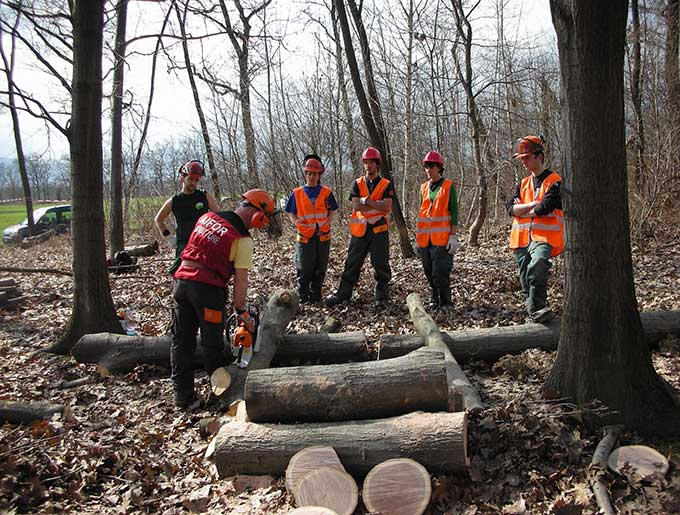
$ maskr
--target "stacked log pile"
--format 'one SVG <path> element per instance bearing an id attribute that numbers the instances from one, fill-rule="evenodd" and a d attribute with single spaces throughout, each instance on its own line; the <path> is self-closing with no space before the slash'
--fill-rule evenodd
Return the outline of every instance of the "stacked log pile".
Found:
<path id="1" fill-rule="evenodd" d="M 22 296 L 17 283 L 13 278 L 0 278 L 0 308 L 5 307 L 14 307 L 20 304 L 25 299 Z"/>

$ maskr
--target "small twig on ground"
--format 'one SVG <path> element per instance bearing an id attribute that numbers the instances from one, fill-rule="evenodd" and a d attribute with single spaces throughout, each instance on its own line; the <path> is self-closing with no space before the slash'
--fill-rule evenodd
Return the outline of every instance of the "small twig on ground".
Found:
<path id="1" fill-rule="evenodd" d="M 620 425 L 605 427 L 605 435 L 599 443 L 594 452 L 590 467 L 593 473 L 592 480 L 592 488 L 595 498 L 600 509 L 604 515 L 616 515 L 616 511 L 613 507 L 609 498 L 607 486 L 605 483 L 605 473 L 607 466 L 607 460 L 611 451 L 624 427 Z"/>

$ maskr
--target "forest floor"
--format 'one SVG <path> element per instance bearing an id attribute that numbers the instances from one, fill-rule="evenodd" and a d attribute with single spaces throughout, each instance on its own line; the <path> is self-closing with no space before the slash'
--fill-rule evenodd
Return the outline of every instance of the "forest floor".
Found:
<path id="1" fill-rule="evenodd" d="M 23 294 L 30 297 L 18 311 L 0 310 L 0 399 L 62 403 L 70 406 L 72 415 L 26 426 L 0 425 L 0 513 L 46 513 L 125 514 L 136 513 L 285 514 L 292 508 L 282 478 L 242 476 L 219 480 L 213 464 L 203 458 L 209 441 L 199 435 L 198 420 L 213 413 L 205 409 L 188 414 L 174 409 L 168 368 L 142 365 L 127 375 L 98 378 L 95 366 L 75 363 L 72 357 L 33 352 L 53 344 L 63 331 L 72 307 L 72 279 L 64 275 L 15 273 Z M 573 515 L 598 513 L 589 485 L 589 462 L 603 432 L 586 430 L 575 406 L 543 402 L 540 390 L 554 359 L 554 353 L 533 350 L 495 364 L 469 363 L 463 368 L 489 407 L 469 420 L 470 477 L 432 476 L 433 494 L 428 514 L 540 514 Z M 474 249 L 464 244 L 455 257 L 453 280 L 455 309 L 447 315 L 434 314 L 439 327 L 448 330 L 521 324 L 525 320 L 515 267 L 503 228 L 485 236 L 482 244 Z M 409 292 L 418 292 L 425 301 L 429 298 L 419 261 L 400 257 L 396 240 L 392 242 L 393 304 L 384 312 L 372 307 L 372 273 L 367 262 L 352 304 L 329 308 L 303 305 L 289 326 L 288 332 L 316 332 L 330 313 L 342 323 L 341 331 L 362 330 L 374 346 L 382 334 L 414 333 L 404 301 Z M 159 256 L 140 258 L 140 270 L 129 275 L 111 276 L 112 294 L 118 308 L 129 307 L 135 312 L 141 334 L 164 334 L 170 325 L 170 279 L 164 272 L 171 260 L 171 252 L 164 248 Z M 633 434 L 623 434 L 621 444 L 646 443 L 668 457 L 672 467 L 666 478 L 649 483 L 608 474 L 613 503 L 621 514 L 680 514 L 680 441 L 644 440 Z M 651 240 L 633 249 L 637 297 L 640 310 L 680 310 L 680 238 Z M 274 240 L 256 236 L 255 270 L 250 274 L 250 298 L 266 298 L 277 289 L 294 287 L 292 234 Z M 0 266 L 71 269 L 71 248 L 68 234 L 29 249 L 7 246 L 0 248 Z M 680 341 L 669 337 L 652 356 L 656 370 L 680 392 Z M 325 295 L 337 286 L 348 242 L 340 236 L 333 243 Z M 563 262 L 555 260 L 549 297 L 558 314 L 562 298 Z M 58 387 L 63 381 L 88 376 L 96 378 L 95 383 L 65 390 Z M 198 389 L 207 394 L 207 379 L 204 373 L 197 378 Z M 357 514 L 366 513 L 360 502 Z"/>

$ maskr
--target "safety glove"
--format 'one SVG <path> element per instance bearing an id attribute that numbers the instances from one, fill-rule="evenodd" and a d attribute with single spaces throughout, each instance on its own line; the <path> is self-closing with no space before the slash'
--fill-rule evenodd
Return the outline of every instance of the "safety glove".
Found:
<path id="1" fill-rule="evenodd" d="M 446 248 L 449 254 L 453 255 L 459 247 L 459 243 L 455 234 L 450 234 Z"/>

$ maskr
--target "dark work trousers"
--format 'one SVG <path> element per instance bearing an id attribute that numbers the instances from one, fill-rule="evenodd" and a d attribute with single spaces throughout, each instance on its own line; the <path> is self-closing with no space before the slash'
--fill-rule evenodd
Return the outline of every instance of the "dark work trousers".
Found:
<path id="1" fill-rule="evenodd" d="M 320 237 L 317 235 L 304 242 L 297 241 L 295 248 L 295 264 L 297 272 L 298 292 L 301 300 L 320 301 L 322 288 L 328 266 L 331 239 L 329 238 L 325 241 L 320 241 Z"/>
<path id="2" fill-rule="evenodd" d="M 431 244 L 426 247 L 419 247 L 418 252 L 422 262 L 425 275 L 432 290 L 432 299 L 435 304 L 449 304 L 451 300 L 450 276 L 453 264 L 453 256 L 449 254 L 445 246 L 436 246 Z"/>
<path id="3" fill-rule="evenodd" d="M 176 304 L 173 315 L 174 328 L 171 352 L 172 378 L 176 400 L 190 400 L 194 395 L 193 357 L 196 345 L 197 332 L 200 328 L 201 344 L 204 350 L 204 368 L 209 375 L 217 368 L 226 364 L 226 359 L 222 336 L 224 326 L 222 316 L 227 299 L 227 290 L 223 288 L 194 281 L 178 279 L 174 281 L 173 294 Z M 216 321 L 209 322 L 205 320 L 206 308 L 211 318 Z M 214 318 L 219 315 L 219 322 Z"/>
<path id="4" fill-rule="evenodd" d="M 362 267 L 366 257 L 369 253 L 374 272 L 374 278 L 376 282 L 374 296 L 374 301 L 388 301 L 390 297 L 389 283 L 391 279 L 391 269 L 389 263 L 389 231 L 385 230 L 376 234 L 372 232 L 373 226 L 368 225 L 366 233 L 363 237 L 351 237 L 347 256 L 339 287 L 336 295 L 344 299 L 349 299 L 355 286 L 359 279 Z"/>
<path id="5" fill-rule="evenodd" d="M 519 277 L 522 290 L 526 303 L 526 310 L 530 315 L 546 306 L 547 298 L 547 286 L 549 271 L 551 267 L 550 256 L 552 248 L 549 244 L 542 242 L 531 241 L 528 247 L 515 249 L 514 252 L 514 257 L 519 268 Z"/>

